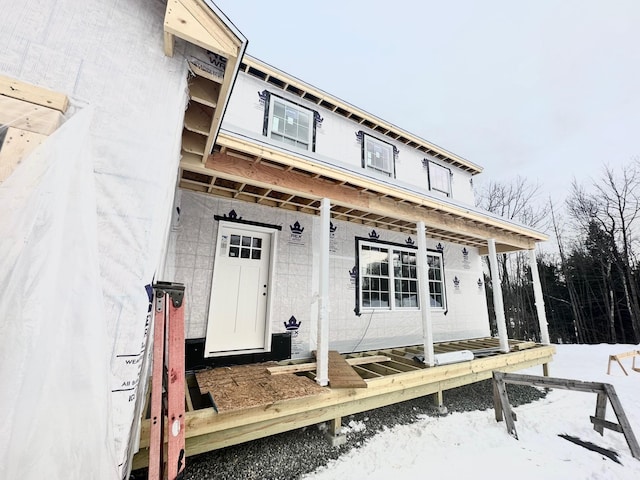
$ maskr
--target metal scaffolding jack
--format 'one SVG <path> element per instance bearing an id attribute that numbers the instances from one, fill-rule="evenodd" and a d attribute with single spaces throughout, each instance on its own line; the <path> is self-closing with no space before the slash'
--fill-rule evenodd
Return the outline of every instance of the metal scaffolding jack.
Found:
<path id="1" fill-rule="evenodd" d="M 153 285 L 155 318 L 151 394 L 151 419 L 148 480 L 178 480 L 183 478 L 185 463 L 185 404 L 184 393 L 185 371 L 184 332 L 184 285 L 178 283 L 158 282 Z M 164 445 L 167 437 L 166 460 Z M 166 402 L 163 402 L 163 392 L 166 392 Z M 165 417 L 168 421 L 165 434 Z"/>

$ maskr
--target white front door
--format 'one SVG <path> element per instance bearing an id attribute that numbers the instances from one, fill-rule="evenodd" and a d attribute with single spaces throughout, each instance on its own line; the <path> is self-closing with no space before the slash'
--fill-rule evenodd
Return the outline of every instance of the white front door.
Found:
<path id="1" fill-rule="evenodd" d="M 219 226 L 213 273 L 205 347 L 205 357 L 264 351 L 270 348 L 270 332 L 268 326 L 268 316 L 270 268 L 274 230 L 267 228 L 220 221 Z"/>

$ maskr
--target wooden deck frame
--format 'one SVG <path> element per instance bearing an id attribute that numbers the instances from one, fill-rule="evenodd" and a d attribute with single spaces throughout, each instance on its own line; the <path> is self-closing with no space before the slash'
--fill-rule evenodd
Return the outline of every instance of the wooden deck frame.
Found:
<path id="1" fill-rule="evenodd" d="M 404 356 L 413 353 L 422 353 L 421 347 L 382 350 L 355 356 L 377 355 L 392 356 L 396 368 L 389 366 L 388 362 L 374 363 L 362 363 L 358 368 L 374 365 L 387 368 L 386 373 L 366 378 L 367 388 L 327 389 L 324 393 L 315 396 L 276 402 L 271 404 L 225 413 L 216 413 L 213 407 L 186 412 L 186 455 L 190 456 L 327 421 L 331 421 L 345 416 L 433 394 L 438 394 L 449 389 L 491 378 L 494 370 L 513 371 L 550 363 L 555 352 L 555 347 L 539 345 L 525 350 L 485 357 L 461 363 L 429 368 L 412 365 L 412 360 Z M 148 466 L 149 420 L 142 420 L 140 451 L 134 456 L 133 469 Z M 474 343 L 488 348 L 496 342 Z M 454 341 L 443 345 L 454 345 Z"/>

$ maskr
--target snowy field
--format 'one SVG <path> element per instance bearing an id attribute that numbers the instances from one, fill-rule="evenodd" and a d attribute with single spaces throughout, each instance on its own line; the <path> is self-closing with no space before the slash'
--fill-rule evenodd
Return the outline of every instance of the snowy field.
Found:
<path id="1" fill-rule="evenodd" d="M 589 417 L 595 413 L 596 394 L 553 389 L 543 400 L 515 408 L 519 441 L 508 435 L 504 422 L 496 423 L 493 410 L 451 414 L 438 418 L 426 416 L 414 424 L 395 427 L 382 432 L 327 466 L 303 478 L 308 480 L 416 478 L 534 479 L 538 480 L 561 479 L 640 479 L 640 461 L 633 458 L 622 434 L 605 429 L 603 437 L 593 430 Z M 550 376 L 613 384 L 636 437 L 640 439 L 640 373 L 631 371 L 631 358 L 621 360 L 630 376 L 625 376 L 618 364 L 612 364 L 611 375 L 606 374 L 609 355 L 640 349 L 631 345 L 560 345 L 550 369 Z M 602 455 L 561 438 L 559 434 L 567 434 L 616 452 L 621 465 Z M 347 431 L 366 428 L 365 422 L 346 426 Z M 607 420 L 616 421 L 612 407 L 607 403 Z M 519 373 L 541 375 L 541 366 Z M 635 364 L 640 366 L 640 357 Z"/>

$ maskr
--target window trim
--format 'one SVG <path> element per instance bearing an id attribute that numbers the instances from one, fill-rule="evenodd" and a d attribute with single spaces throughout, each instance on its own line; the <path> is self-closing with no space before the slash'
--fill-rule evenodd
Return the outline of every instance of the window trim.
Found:
<path id="1" fill-rule="evenodd" d="M 451 169 L 433 161 L 427 158 L 427 160 L 428 187 L 430 191 L 434 191 L 445 195 L 448 197 L 452 197 L 452 180 L 451 182 L 452 173 Z M 433 165 L 447 171 L 448 173 L 447 181 L 448 191 L 444 191 L 438 188 L 433 187 L 432 182 L 432 178 L 431 165 Z"/>
<path id="2" fill-rule="evenodd" d="M 263 135 L 270 139 L 287 146 L 296 148 L 305 151 L 315 152 L 316 148 L 317 113 L 316 111 L 301 104 L 290 100 L 281 96 L 265 90 L 263 93 L 264 97 Z M 301 110 L 309 114 L 310 120 L 309 145 L 307 149 L 303 149 L 272 138 L 270 134 L 272 130 L 273 104 L 272 97 L 277 99 L 287 105 L 287 104 L 298 110 Z"/>
<path id="3" fill-rule="evenodd" d="M 389 176 L 387 177 L 396 179 L 396 155 L 397 155 L 395 146 L 390 143 L 373 136 L 366 133 L 362 132 L 361 151 L 361 164 L 364 169 L 380 175 Z M 386 146 L 390 149 L 391 156 L 390 156 L 392 165 L 389 172 L 368 165 L 366 157 L 366 146 L 367 138 L 373 141 Z"/>
<path id="4" fill-rule="evenodd" d="M 431 249 L 427 249 L 426 256 L 427 256 L 426 260 L 428 263 L 428 255 L 440 257 L 441 269 L 441 278 L 439 281 L 442 287 L 442 291 L 443 305 L 439 307 L 435 306 L 431 306 L 431 292 L 430 285 L 431 281 L 432 280 L 428 279 L 429 285 L 428 284 L 429 298 L 429 306 L 431 310 L 448 312 L 448 304 L 446 288 L 446 279 L 444 257 L 443 252 L 437 250 Z"/>
<path id="5" fill-rule="evenodd" d="M 419 276 L 416 272 L 417 292 L 416 290 L 418 306 L 401 307 L 396 305 L 395 294 L 395 288 L 393 271 L 392 258 L 389 261 L 390 265 L 388 278 L 389 282 L 389 307 L 364 307 L 362 304 L 362 290 L 361 285 L 362 277 L 360 267 L 361 245 L 366 245 L 377 246 L 387 248 L 392 255 L 394 250 L 398 250 L 418 254 L 418 248 L 414 246 L 362 237 L 355 237 L 356 259 L 356 270 L 357 274 L 355 303 L 356 302 L 355 312 L 357 316 L 364 312 L 369 313 L 380 311 L 393 312 L 406 311 L 420 311 L 422 307 L 422 303 L 420 299 L 420 281 Z"/>

